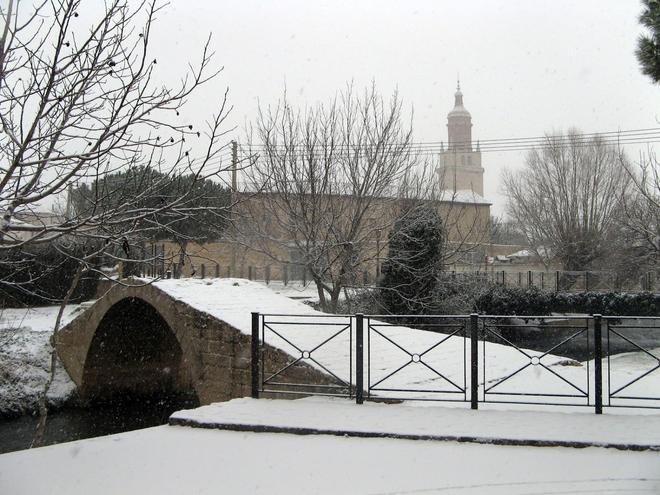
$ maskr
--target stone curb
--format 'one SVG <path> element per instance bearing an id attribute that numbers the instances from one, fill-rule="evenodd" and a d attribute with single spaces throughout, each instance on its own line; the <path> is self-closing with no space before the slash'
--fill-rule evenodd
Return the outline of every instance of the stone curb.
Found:
<path id="1" fill-rule="evenodd" d="M 585 448 L 591 447 L 608 448 L 626 451 L 643 451 L 660 452 L 660 445 L 646 444 L 628 444 L 601 442 L 527 439 L 496 438 L 460 435 L 431 435 L 396 433 L 340 430 L 294 427 L 229 423 L 205 423 L 183 418 L 169 417 L 168 424 L 172 426 L 185 426 L 197 428 L 260 433 L 281 433 L 299 435 L 328 435 L 346 437 L 371 438 L 381 438 L 453 442 L 513 446 L 552 447 Z"/>

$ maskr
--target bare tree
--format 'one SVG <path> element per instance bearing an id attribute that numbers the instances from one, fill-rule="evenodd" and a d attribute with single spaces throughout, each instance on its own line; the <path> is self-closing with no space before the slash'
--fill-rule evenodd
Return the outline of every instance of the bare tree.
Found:
<path id="1" fill-rule="evenodd" d="M 566 270 L 585 270 L 608 251 L 608 241 L 617 227 L 617 220 L 621 207 L 621 198 L 629 190 L 629 177 L 619 163 L 625 159 L 620 151 L 615 147 L 608 145 L 599 137 L 587 138 L 582 136 L 574 129 L 565 134 L 547 135 L 543 146 L 528 153 L 524 169 L 516 172 L 505 171 L 503 183 L 508 200 L 508 214 L 519 226 L 530 244 L 542 258 L 547 258 L 549 254 L 561 260 Z"/>
<path id="2" fill-rule="evenodd" d="M 39 245 L 55 244 L 67 255 L 66 245 L 83 245 L 82 253 L 77 254 L 78 268 L 60 309 L 54 331 L 58 331 L 64 307 L 82 276 L 95 268 L 92 261 L 102 254 L 121 262 L 131 260 L 137 243 L 167 229 L 177 238 L 177 226 L 201 209 L 223 220 L 227 217 L 227 206 L 200 206 L 198 183 L 221 178 L 226 168 L 222 159 L 224 124 L 228 114 L 227 91 L 219 98 L 216 114 L 204 125 L 182 120 L 180 112 L 187 98 L 219 72 L 211 70 L 210 38 L 204 46 L 198 63 L 190 64 L 177 87 L 159 83 L 158 62 L 149 52 L 152 28 L 160 8 L 154 3 L 141 2 L 132 7 L 127 0 L 111 0 L 102 5 L 99 17 L 83 22 L 80 0 L 46 0 L 23 12 L 18 0 L 10 0 L 0 7 L 0 194 L 0 256 Z M 37 211 L 44 204 L 67 201 L 67 192 L 88 183 L 85 209 L 64 208 L 64 212 L 45 221 Z M 110 185 L 104 178 L 123 171 L 126 178 L 145 177 L 137 189 L 114 180 Z M 53 377 L 54 365 L 42 399 L 39 430 L 42 434 L 46 416 L 45 397 Z M 186 185 L 172 194 L 171 181 Z M 135 172 L 147 169 L 159 172 L 148 176 Z M 127 189 L 135 194 L 120 194 Z"/>
<path id="3" fill-rule="evenodd" d="M 641 262 L 646 265 L 656 265 L 660 260 L 660 165 L 654 153 L 650 152 L 641 155 L 636 165 L 621 159 L 621 166 L 627 173 L 631 183 L 631 192 L 622 198 L 623 212 L 621 219 L 624 229 L 629 235 L 636 247 L 640 250 Z"/>
<path id="4" fill-rule="evenodd" d="M 193 92 L 217 74 L 210 70 L 211 55 L 207 41 L 198 64 L 192 66 L 176 88 L 158 84 L 157 61 L 148 53 L 152 26 L 159 7 L 152 3 L 141 3 L 132 9 L 125 0 L 115 0 L 105 5 L 100 17 L 89 24 L 80 21 L 80 0 L 61 0 L 41 3 L 25 14 L 17 9 L 21 3 L 11 0 L 1 12 L 3 22 L 0 41 L 0 169 L 2 173 L 0 180 L 0 253 L 37 244 L 50 243 L 64 237 L 99 241 L 101 251 L 122 253 L 128 258 L 126 243 L 140 236 L 147 238 L 155 231 L 175 225 L 199 209 L 194 193 L 196 183 L 219 176 L 225 168 L 219 158 L 222 151 L 223 124 L 228 114 L 226 92 L 219 100 L 217 113 L 204 127 L 179 119 L 182 105 Z M 35 212 L 42 204 L 65 199 L 67 191 L 84 183 L 95 184 L 113 172 L 146 168 L 158 171 L 149 181 L 144 181 L 135 195 L 125 195 L 110 208 L 94 208 L 93 204 L 108 205 L 107 196 L 123 189 L 115 182 L 113 191 L 108 188 L 90 188 L 96 196 L 87 198 L 92 207 L 76 212 L 69 210 L 51 222 L 42 222 Z M 172 181 L 183 174 L 192 174 L 194 180 L 187 182 L 188 187 L 173 195 L 163 193 Z M 24 223 L 16 218 L 21 215 L 31 215 L 36 221 Z M 216 208 L 216 215 L 225 216 L 226 208 Z M 204 151 L 193 158 L 193 147 Z"/>
<path id="5" fill-rule="evenodd" d="M 350 86 L 327 106 L 322 105 L 300 112 L 294 109 L 286 98 L 274 109 L 260 110 L 255 129 L 259 145 L 253 145 L 249 151 L 256 159 L 247 175 L 250 189 L 260 192 L 245 207 L 244 237 L 254 249 L 266 254 L 273 260 L 285 263 L 292 259 L 309 272 L 317 287 L 321 305 L 331 311 L 336 310 L 341 290 L 355 281 L 356 267 L 365 262 L 365 257 L 375 256 L 366 247 L 372 247 L 377 231 L 384 230 L 390 221 L 388 207 L 392 200 L 393 185 L 401 181 L 414 164 L 411 148 L 411 127 L 403 123 L 401 102 L 396 93 L 387 104 L 378 94 L 373 86 L 359 97 Z"/>
<path id="6" fill-rule="evenodd" d="M 317 288 L 321 306 L 328 311 L 336 312 L 341 290 L 356 284 L 362 269 L 378 264 L 386 249 L 388 234 L 401 211 L 410 210 L 409 202 L 439 201 L 441 193 L 437 176 L 419 159 L 412 142 L 412 127 L 402 116 L 402 102 L 396 93 L 388 100 L 384 100 L 373 85 L 358 95 L 350 85 L 327 105 L 320 105 L 300 111 L 293 108 L 285 96 L 276 108 L 261 109 L 254 128 L 255 142 L 246 149 L 254 160 L 247 175 L 250 198 L 240 208 L 240 242 L 278 263 L 292 262 L 308 272 Z M 456 226 L 463 237 L 474 230 L 474 222 Z M 451 205 L 451 198 L 444 198 L 446 204 Z M 454 205 L 456 210 L 466 207 Z"/>

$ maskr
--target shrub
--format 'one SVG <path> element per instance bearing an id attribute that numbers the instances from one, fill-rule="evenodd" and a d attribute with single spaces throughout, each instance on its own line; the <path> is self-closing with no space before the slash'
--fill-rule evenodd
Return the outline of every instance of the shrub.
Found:
<path id="1" fill-rule="evenodd" d="M 429 309 L 429 314 L 450 315 L 467 314 L 474 311 L 475 302 L 491 284 L 485 275 L 483 276 L 476 273 L 462 273 L 450 274 L 445 272 L 440 274 L 433 295 L 433 300 Z"/>
<path id="2" fill-rule="evenodd" d="M 82 256 L 84 248 L 80 245 L 69 249 L 65 252 L 63 246 L 53 244 L 32 246 L 28 249 L 17 249 L 9 251 L 0 258 L 0 306 L 5 307 L 30 306 L 52 304 L 59 302 L 65 297 L 75 274 L 78 264 L 76 257 Z M 98 277 L 93 273 L 86 273 L 80 280 L 71 298 L 71 302 L 78 302 L 93 298 L 98 284 Z"/>
<path id="3" fill-rule="evenodd" d="M 426 205 L 419 205 L 408 210 L 396 221 L 390 234 L 388 256 L 383 265 L 382 271 L 383 275 L 380 285 L 381 300 L 383 307 L 393 314 L 401 313 L 422 314 L 432 301 L 438 274 L 440 270 L 445 236 L 443 225 L 436 208 Z"/>
<path id="4" fill-rule="evenodd" d="M 655 294 L 648 292 L 632 293 L 614 292 L 584 292 L 576 293 L 543 291 L 534 287 L 526 289 L 520 288 L 506 288 L 499 286 L 493 286 L 482 292 L 476 299 L 474 305 L 474 310 L 482 314 L 509 315 L 537 315 L 541 316 L 556 313 L 600 314 L 608 316 L 632 315 L 637 316 L 660 316 L 660 294 Z"/>

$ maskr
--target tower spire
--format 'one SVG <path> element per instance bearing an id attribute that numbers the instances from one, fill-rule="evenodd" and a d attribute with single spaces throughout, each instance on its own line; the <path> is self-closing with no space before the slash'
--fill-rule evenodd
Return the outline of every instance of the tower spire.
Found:
<path id="1" fill-rule="evenodd" d="M 461 150 L 468 151 L 472 149 L 471 138 L 471 128 L 472 126 L 470 114 L 464 106 L 463 101 L 463 94 L 460 87 L 460 77 L 457 73 L 457 85 L 455 95 L 455 100 L 454 107 L 448 115 L 448 133 L 449 149 L 456 150 Z"/>

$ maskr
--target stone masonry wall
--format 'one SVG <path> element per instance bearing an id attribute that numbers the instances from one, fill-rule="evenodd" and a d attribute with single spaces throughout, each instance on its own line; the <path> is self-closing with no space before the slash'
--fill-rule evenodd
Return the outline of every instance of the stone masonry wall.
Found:
<path id="1" fill-rule="evenodd" d="M 181 392 L 192 389 L 197 393 L 201 405 L 251 395 L 251 338 L 225 322 L 191 307 L 184 302 L 174 299 L 153 285 L 137 287 L 115 286 L 85 312 L 61 329 L 56 340 L 56 348 L 65 368 L 84 396 L 87 390 L 85 380 L 85 367 L 94 368 L 94 363 L 87 363 L 88 352 L 95 332 L 106 313 L 118 302 L 131 297 L 140 299 L 154 307 L 167 323 L 181 348 L 181 360 L 176 383 Z M 302 364 L 291 368 L 287 374 L 289 380 L 302 383 L 325 384 L 334 383 L 331 377 L 309 366 Z M 264 351 L 268 369 L 280 369 L 295 359 L 283 351 L 267 346 Z M 97 380 L 92 389 L 101 391 L 104 385 Z M 142 384 L 141 390 L 148 389 L 148 384 Z"/>

